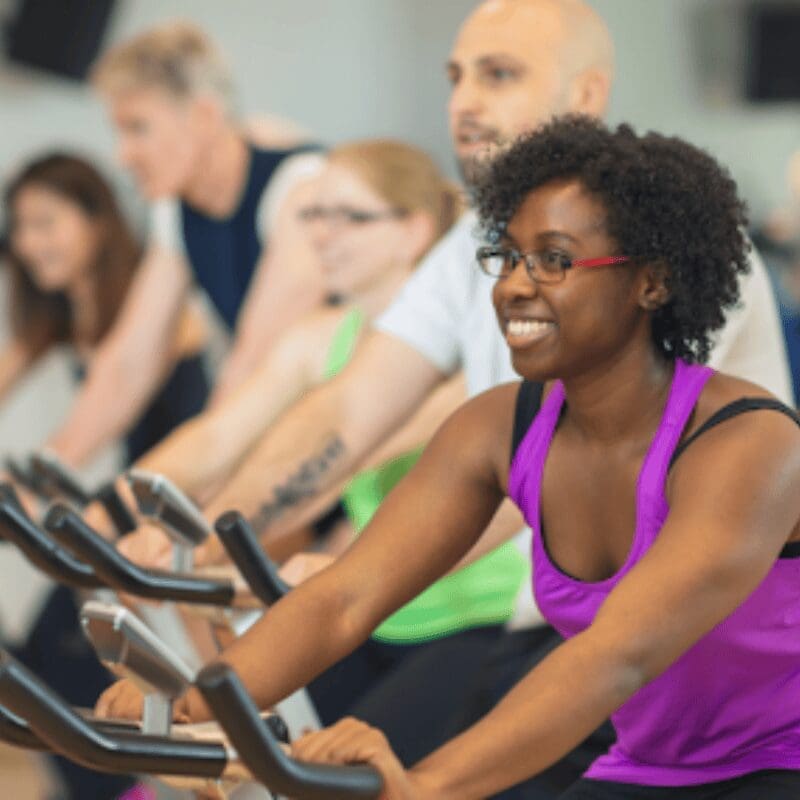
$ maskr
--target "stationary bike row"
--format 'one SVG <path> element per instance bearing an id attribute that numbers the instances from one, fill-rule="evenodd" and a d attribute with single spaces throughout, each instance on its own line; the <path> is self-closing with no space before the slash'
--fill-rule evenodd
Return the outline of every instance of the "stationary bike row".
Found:
<path id="1" fill-rule="evenodd" d="M 202 726 L 174 726 L 169 735 L 158 736 L 144 733 L 131 726 L 93 719 L 77 712 L 6 652 L 0 650 L 0 739 L 10 744 L 36 750 L 52 750 L 92 769 L 125 774 L 143 773 L 182 779 L 178 785 L 205 790 L 215 789 L 221 797 L 232 797 L 243 783 L 256 780 L 269 791 L 301 800 L 349 800 L 353 798 L 378 798 L 382 788 L 381 776 L 369 766 L 336 767 L 298 762 L 286 754 L 275 732 L 281 730 L 273 718 L 264 719 L 231 669 L 222 663 L 203 668 L 193 682 L 221 725 L 222 732 Z"/>
<path id="2" fill-rule="evenodd" d="M 142 598 L 191 604 L 220 629 L 234 636 L 241 635 L 260 615 L 262 606 L 275 602 L 288 589 L 277 575 L 276 568 L 255 542 L 244 521 L 232 515 L 230 520 L 220 520 L 219 535 L 253 587 L 249 593 L 238 572 L 228 579 L 190 575 L 193 548 L 203 542 L 210 532 L 210 526 L 196 507 L 164 477 L 132 470 L 127 476 L 141 515 L 159 525 L 173 541 L 174 565 L 178 574 L 143 569 L 122 556 L 116 548 L 95 534 L 77 515 L 58 503 L 51 507 L 47 520 L 50 535 L 67 548 L 58 547 L 11 506 L 0 513 L 11 528 L 9 535 L 37 566 L 57 580 L 77 588 L 94 589 L 105 586 Z M 63 490 L 73 505 L 84 506 L 89 495 L 81 486 L 78 479 L 52 457 L 32 456 L 29 471 L 17 466 L 15 473 L 22 476 L 27 486 L 49 500 L 59 497 L 58 490 Z M 201 660 L 189 644 L 179 616 L 164 608 L 143 607 L 141 611 L 151 625 L 167 640 L 192 663 L 199 664 Z M 319 726 L 319 721 L 305 692 L 299 692 L 280 704 L 292 734 Z"/>
<path id="3" fill-rule="evenodd" d="M 299 798 L 374 797 L 380 792 L 380 776 L 367 767 L 337 768 L 315 767 L 290 760 L 277 743 L 288 731 L 278 716 L 261 719 L 237 679 L 225 666 L 216 665 L 200 672 L 195 683 L 218 718 L 238 754 L 238 758 L 209 726 L 171 726 L 171 701 L 184 692 L 194 672 L 132 613 L 121 606 L 91 601 L 82 608 L 82 624 L 105 664 L 135 680 L 146 696 L 143 728 L 93 720 L 76 712 L 7 654 L 0 657 L 0 738 L 15 745 L 39 749 L 50 748 L 91 768 L 117 772 L 140 772 L 214 780 L 222 778 L 247 779 L 247 773 L 272 790 Z M 79 589 L 107 587 L 148 598 L 217 607 L 230 620 L 232 605 L 253 607 L 255 598 L 268 605 L 288 591 L 241 516 L 231 512 L 218 520 L 216 529 L 233 562 L 240 567 L 250 590 L 248 595 L 236 581 L 143 569 L 122 557 L 114 547 L 88 527 L 75 510 L 60 502 L 50 507 L 43 524 L 53 538 L 32 522 L 20 505 L 11 486 L 0 486 L 0 533 L 20 547 L 29 559 L 52 577 Z M 210 533 L 206 522 L 193 505 L 162 477 L 135 472 L 128 478 L 142 514 L 160 522 L 184 551 L 178 558 L 183 565 L 191 564 L 191 547 Z M 49 464 L 50 476 L 60 465 Z"/>

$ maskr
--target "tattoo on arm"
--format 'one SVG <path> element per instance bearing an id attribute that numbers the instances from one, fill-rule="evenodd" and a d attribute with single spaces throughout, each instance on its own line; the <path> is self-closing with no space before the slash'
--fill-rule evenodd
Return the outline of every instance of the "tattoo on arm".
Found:
<path id="1" fill-rule="evenodd" d="M 272 499 L 263 504 L 250 522 L 255 532 L 260 535 L 273 522 L 287 510 L 314 496 L 320 489 L 320 483 L 335 463 L 345 453 L 345 446 L 339 434 L 333 434 L 319 452 L 301 463 L 296 472 L 288 477 L 284 484 L 274 487 Z"/>

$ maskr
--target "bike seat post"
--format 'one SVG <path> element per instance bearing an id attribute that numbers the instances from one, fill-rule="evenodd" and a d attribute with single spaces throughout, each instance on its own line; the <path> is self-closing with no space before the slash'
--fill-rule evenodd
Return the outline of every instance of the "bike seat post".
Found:
<path id="1" fill-rule="evenodd" d="M 142 733 L 152 735 L 168 735 L 171 729 L 173 703 L 171 699 L 159 693 L 145 694 L 144 701 L 142 724 Z"/>

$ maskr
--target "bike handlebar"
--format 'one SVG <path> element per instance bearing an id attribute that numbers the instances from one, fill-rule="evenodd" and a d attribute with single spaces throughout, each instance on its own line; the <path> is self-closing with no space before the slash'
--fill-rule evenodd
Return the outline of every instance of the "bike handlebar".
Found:
<path id="1" fill-rule="evenodd" d="M 154 691 L 168 698 L 175 698 L 181 695 L 193 681 L 194 673 L 174 651 L 170 648 L 137 617 L 129 610 L 123 606 L 95 601 L 89 601 L 81 607 L 80 617 L 82 625 L 101 661 L 108 666 L 125 668 Z"/>
<path id="2" fill-rule="evenodd" d="M 32 731 L 25 721 L 0 705 L 0 740 L 7 744 L 29 750 L 43 751 L 48 749 L 47 745 Z"/>
<path id="3" fill-rule="evenodd" d="M 92 496 L 83 486 L 79 478 L 69 469 L 52 453 L 39 451 L 32 454 L 30 458 L 31 473 L 41 479 L 44 484 L 50 484 L 67 499 L 81 507 L 88 505 L 92 501 Z"/>
<path id="4" fill-rule="evenodd" d="M 41 500 L 48 501 L 53 499 L 53 492 L 44 485 L 40 477 L 34 474 L 29 466 L 10 456 L 7 456 L 4 461 L 6 469 L 13 479 L 23 487 L 34 494 Z"/>
<path id="5" fill-rule="evenodd" d="M 182 544 L 192 547 L 198 546 L 204 542 L 211 530 L 210 525 L 193 502 L 164 476 L 132 468 L 126 474 L 126 478 L 136 499 L 140 513 L 161 524 L 172 538 Z"/>
<path id="6" fill-rule="evenodd" d="M 277 567 L 267 555 L 258 541 L 250 525 L 239 511 L 228 511 L 219 517 L 214 526 L 220 540 L 229 556 L 247 582 L 253 594 L 267 606 L 272 605 L 282 598 L 291 588 L 279 575 Z"/>
<path id="7" fill-rule="evenodd" d="M 105 586 L 91 567 L 57 544 L 29 518 L 21 506 L 13 488 L 7 484 L 0 484 L 0 531 L 3 537 L 9 540 L 19 548 L 31 563 L 56 580 L 74 588 L 93 589 L 101 588 Z"/>
<path id="8" fill-rule="evenodd" d="M 165 601 L 224 606 L 231 605 L 235 595 L 234 586 L 230 581 L 199 578 L 184 574 L 143 568 L 126 558 L 110 543 L 93 530 L 79 515 L 63 504 L 55 503 L 48 511 L 44 520 L 44 526 L 63 546 L 67 547 L 92 567 L 96 575 L 110 587 L 140 597 Z"/>
<path id="9" fill-rule="evenodd" d="M 272 790 L 282 794 L 304 800 L 365 800 L 379 798 L 384 781 L 379 772 L 368 765 L 335 766 L 304 763 L 292 758 L 286 754 L 261 718 L 255 705 L 232 669 L 224 663 L 215 663 L 201 670 L 197 678 L 196 686 L 222 726 L 241 759 L 256 779 Z"/>
<path id="10" fill-rule="evenodd" d="M 101 503 L 106 512 L 111 519 L 120 537 L 124 536 L 138 528 L 138 521 L 118 492 L 113 480 L 100 486 L 96 491 L 93 499 Z"/>
<path id="11" fill-rule="evenodd" d="M 224 746 L 218 743 L 155 737 L 132 732 L 103 730 L 82 717 L 39 679 L 5 652 L 0 650 L 0 702 L 12 712 L 26 720 L 29 727 L 39 739 L 54 750 L 87 767 L 115 773 L 145 772 L 154 774 L 212 778 L 220 778 L 227 764 L 229 755 Z"/>

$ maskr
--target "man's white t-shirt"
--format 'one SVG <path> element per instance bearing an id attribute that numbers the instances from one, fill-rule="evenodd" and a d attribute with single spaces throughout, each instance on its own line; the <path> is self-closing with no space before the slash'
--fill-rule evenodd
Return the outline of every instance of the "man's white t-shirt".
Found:
<path id="1" fill-rule="evenodd" d="M 510 352 L 500 332 L 491 301 L 491 291 L 494 279 L 482 273 L 475 260 L 476 248 L 482 244 L 475 212 L 467 212 L 430 253 L 408 281 L 394 302 L 376 322 L 377 329 L 403 340 L 423 355 L 446 375 L 464 368 L 468 391 L 471 396 L 504 382 L 519 380 L 511 365 Z M 792 392 L 788 364 L 777 307 L 765 266 L 757 253 L 753 250 L 750 255 L 751 271 L 740 279 L 740 305 L 728 312 L 725 326 L 718 332 L 709 363 L 714 368 L 761 385 L 785 402 L 792 404 Z"/>
<path id="2" fill-rule="evenodd" d="M 377 329 L 400 339 L 418 351 L 446 375 L 463 368 L 469 395 L 473 396 L 501 383 L 519 380 L 511 365 L 510 352 L 500 332 L 491 300 L 491 291 L 494 279 L 481 272 L 475 259 L 476 248 L 482 244 L 476 215 L 470 211 L 464 215 L 422 262 L 393 303 L 375 323 Z M 751 271 L 740 279 L 740 305 L 728 312 L 725 326 L 718 332 L 709 362 L 714 368 L 761 385 L 785 402 L 792 404 L 792 390 L 787 358 L 777 306 L 766 269 L 759 255 L 753 250 L 750 255 Z M 530 606 L 530 592 L 523 590 L 520 600 L 521 610 L 511 627 L 519 627 L 523 617 L 528 625 L 541 620 L 541 616 Z M 529 553 L 529 532 L 516 540 L 525 553 Z"/>

